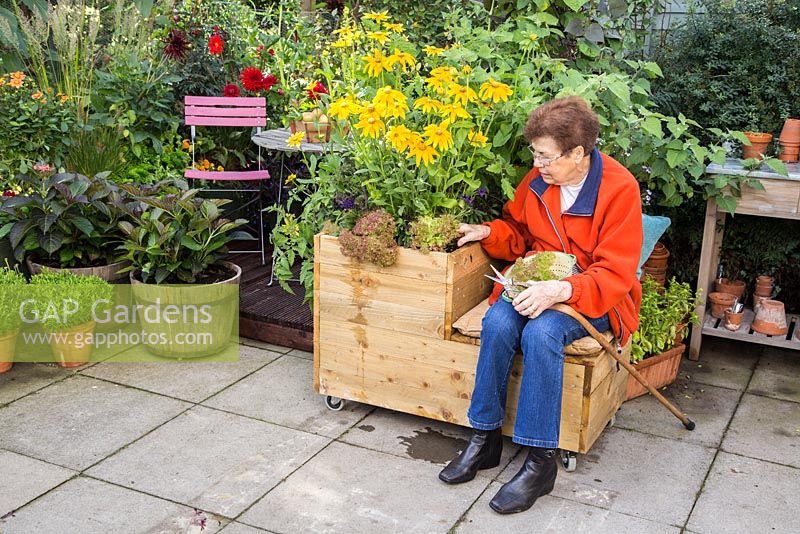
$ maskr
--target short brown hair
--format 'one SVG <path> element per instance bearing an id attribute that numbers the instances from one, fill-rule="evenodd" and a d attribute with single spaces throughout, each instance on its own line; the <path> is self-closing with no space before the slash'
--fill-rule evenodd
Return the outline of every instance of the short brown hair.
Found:
<path id="1" fill-rule="evenodd" d="M 529 144 L 534 138 L 549 137 L 554 139 L 562 151 L 566 152 L 578 146 L 583 146 L 586 155 L 594 149 L 599 132 L 599 120 L 586 101 L 577 95 L 563 98 L 554 99 L 534 109 L 530 114 L 524 128 L 524 135 Z"/>

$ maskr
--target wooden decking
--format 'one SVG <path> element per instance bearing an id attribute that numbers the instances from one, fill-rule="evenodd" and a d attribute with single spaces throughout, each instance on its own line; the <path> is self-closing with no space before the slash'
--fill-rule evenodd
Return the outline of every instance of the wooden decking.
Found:
<path id="1" fill-rule="evenodd" d="M 292 295 L 286 292 L 275 282 L 268 287 L 271 259 L 267 256 L 267 265 L 260 266 L 260 254 L 232 254 L 228 257 L 243 268 L 240 292 L 240 336 L 278 345 L 287 346 L 308 351 L 313 350 L 313 319 L 310 307 L 303 303 L 304 290 L 302 285 L 296 282 L 291 282 L 291 287 L 296 290 L 296 294 Z"/>

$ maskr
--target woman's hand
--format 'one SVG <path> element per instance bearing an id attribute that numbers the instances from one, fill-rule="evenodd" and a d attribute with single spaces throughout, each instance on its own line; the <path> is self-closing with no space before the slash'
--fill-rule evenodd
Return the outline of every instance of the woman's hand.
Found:
<path id="1" fill-rule="evenodd" d="M 467 243 L 474 241 L 480 241 L 486 238 L 490 235 L 491 229 L 489 226 L 483 225 L 475 225 L 462 223 L 458 229 L 458 233 L 463 236 L 457 241 L 457 246 L 460 247 Z"/>
<path id="2" fill-rule="evenodd" d="M 535 318 L 548 308 L 553 304 L 566 301 L 572 296 L 572 287 L 569 282 L 552 280 L 554 281 L 530 282 L 526 285 L 530 286 L 520 293 L 512 302 L 515 309 L 518 313 L 531 319 Z"/>

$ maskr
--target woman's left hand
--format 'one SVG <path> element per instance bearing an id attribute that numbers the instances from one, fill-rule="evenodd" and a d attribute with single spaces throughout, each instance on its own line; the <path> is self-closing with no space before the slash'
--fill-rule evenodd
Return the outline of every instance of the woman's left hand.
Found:
<path id="1" fill-rule="evenodd" d="M 526 285 L 530 286 L 513 299 L 512 304 L 517 312 L 532 319 L 539 315 L 553 304 L 566 301 L 572 296 L 572 287 L 569 282 L 553 280 L 554 281 L 530 282 Z"/>

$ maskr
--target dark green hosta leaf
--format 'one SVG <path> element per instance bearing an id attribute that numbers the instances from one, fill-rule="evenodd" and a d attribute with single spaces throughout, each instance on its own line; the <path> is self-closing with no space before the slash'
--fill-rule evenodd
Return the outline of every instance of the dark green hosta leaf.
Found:
<path id="1" fill-rule="evenodd" d="M 75 227 L 76 227 L 87 236 L 91 235 L 95 228 L 93 224 L 87 219 L 83 217 L 75 217 L 72 221 Z"/>
<path id="2" fill-rule="evenodd" d="M 18 246 L 25 235 L 28 231 L 34 224 L 33 220 L 20 220 L 15 222 L 9 232 L 9 238 L 11 245 L 15 248 Z"/>

